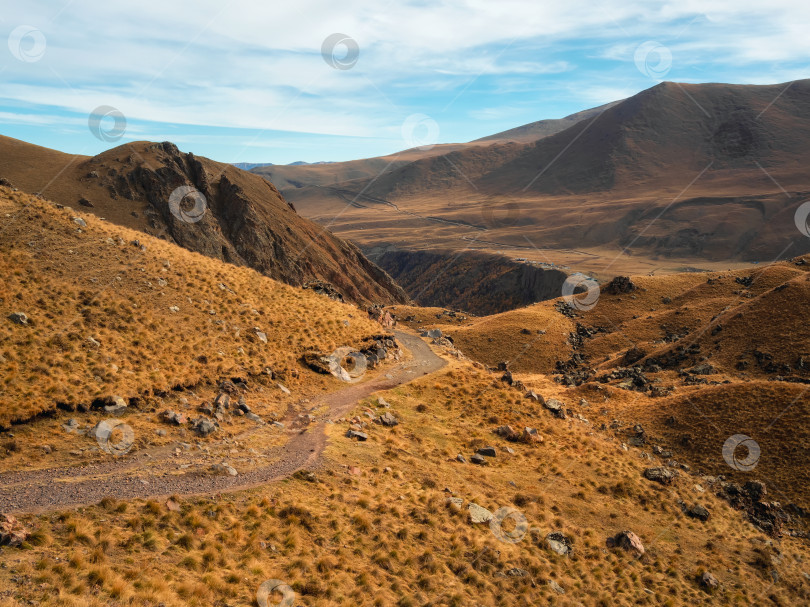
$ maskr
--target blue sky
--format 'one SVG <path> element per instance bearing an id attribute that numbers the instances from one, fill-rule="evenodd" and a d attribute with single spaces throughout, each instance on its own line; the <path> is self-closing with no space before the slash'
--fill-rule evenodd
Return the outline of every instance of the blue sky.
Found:
<path id="1" fill-rule="evenodd" d="M 346 160 L 396 152 L 413 144 L 468 141 L 543 118 L 555 118 L 628 96 L 664 80 L 687 82 L 777 83 L 810 76 L 810 8 L 807 3 L 777 0 L 768 3 L 739 1 L 615 2 L 492 0 L 393 2 L 304 0 L 293 4 L 236 0 L 117 3 L 93 0 L 25 1 L 6 6 L 0 18 L 0 37 L 9 43 L 0 47 L 0 134 L 73 153 L 92 155 L 132 140 L 172 140 L 183 150 L 227 162 L 274 162 Z M 100 106 L 115 108 L 119 127 L 109 115 L 101 121 L 102 138 L 92 134 L 88 117 Z M 323 43 L 339 32 L 344 35 L 331 53 Z"/>

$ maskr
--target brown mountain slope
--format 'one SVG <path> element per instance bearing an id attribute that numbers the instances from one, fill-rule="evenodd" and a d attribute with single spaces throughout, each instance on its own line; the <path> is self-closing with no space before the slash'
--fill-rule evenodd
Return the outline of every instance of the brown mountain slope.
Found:
<path id="1" fill-rule="evenodd" d="M 618 273 L 673 273 L 690 266 L 718 271 L 738 264 L 796 256 L 810 251 L 810 242 L 796 230 L 793 217 L 800 203 L 810 196 L 810 179 L 803 162 L 810 154 L 810 79 L 767 86 L 663 83 L 594 114 L 563 131 L 531 143 L 494 143 L 487 147 L 464 149 L 415 161 L 371 179 L 349 181 L 326 188 L 300 188 L 292 195 L 300 211 L 368 249 L 375 246 L 460 251 L 472 246 L 492 253 L 501 252 L 590 272 L 607 279 Z"/>
<path id="2" fill-rule="evenodd" d="M 93 158 L 66 155 L 6 138 L 0 138 L 0 174 L 25 191 L 38 193 L 63 204 L 85 209 L 118 224 L 169 240 L 187 248 L 230 263 L 249 266 L 270 277 L 295 285 L 301 285 L 314 280 L 323 280 L 333 284 L 346 299 L 357 302 L 403 302 L 408 297 L 384 272 L 367 260 L 355 246 L 334 236 L 328 231 L 299 216 L 272 185 L 262 178 L 228 165 L 182 153 L 171 143 L 136 142 L 113 149 Z M 183 197 L 178 187 L 197 190 L 203 198 Z M 173 194 L 179 202 L 172 207 Z"/>
<path id="3" fill-rule="evenodd" d="M 420 315 L 401 305 L 391 309 L 402 321 L 419 329 L 438 328 L 466 355 L 493 368 L 504 363 L 516 379 L 543 393 L 565 385 L 561 399 L 572 415 L 583 415 L 593 423 L 612 427 L 624 443 L 638 442 L 636 423 L 644 429 L 644 445 L 657 444 L 677 453 L 677 459 L 709 475 L 725 474 L 743 482 L 760 475 L 775 492 L 774 500 L 810 504 L 807 470 L 810 398 L 810 334 L 804 312 L 810 304 L 810 259 L 803 257 L 752 270 L 717 273 L 688 273 L 665 276 L 634 276 L 625 290 L 621 281 L 604 285 L 593 307 L 581 310 L 567 306 L 563 298 L 488 317 L 469 319 L 432 314 Z M 761 465 L 755 473 L 738 474 L 723 459 L 723 444 L 734 435 L 750 436 L 761 446 Z"/>
<path id="4" fill-rule="evenodd" d="M 563 131 L 522 146 L 512 154 L 504 154 L 496 147 L 485 148 L 486 156 L 478 149 L 453 152 L 446 167 L 439 158 L 424 159 L 386 175 L 368 188 L 368 194 L 379 197 L 409 195 L 432 190 L 473 187 L 491 194 L 541 193 L 554 195 L 606 191 L 626 191 L 684 185 L 683 177 L 692 177 L 712 163 L 710 178 L 715 183 L 741 185 L 739 170 L 759 188 L 762 174 L 756 160 L 787 188 L 808 185 L 801 159 L 810 153 L 810 79 L 792 83 L 767 86 L 663 83 L 621 102 L 605 106 Z"/>
<path id="5" fill-rule="evenodd" d="M 585 110 L 572 114 L 560 119 L 547 119 L 534 122 L 475 140 L 477 142 L 512 141 L 528 143 L 553 135 L 566 129 L 581 121 L 591 119 L 603 111 L 621 102 L 616 101 L 598 107 Z"/>
<path id="6" fill-rule="evenodd" d="M 177 386 L 203 390 L 223 377 L 268 377 L 267 369 L 290 386 L 313 380 L 314 373 L 305 371 L 298 359 L 307 351 L 331 352 L 339 346 L 360 347 L 362 342 L 383 331 L 354 306 L 334 301 L 310 290 L 294 288 L 266 277 L 247 267 L 236 267 L 120 226 L 0 186 L 0 271 L 4 277 L 0 284 L 0 427 L 60 408 L 86 407 L 96 399 L 115 395 L 154 405 L 156 396 L 167 395 Z M 27 323 L 15 322 L 10 315 L 25 313 Z M 275 403 L 284 398 L 281 392 L 269 399 Z"/>

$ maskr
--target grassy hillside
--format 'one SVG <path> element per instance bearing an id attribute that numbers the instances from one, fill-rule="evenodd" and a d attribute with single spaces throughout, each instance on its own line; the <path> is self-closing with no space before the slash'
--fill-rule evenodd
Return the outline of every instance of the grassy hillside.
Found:
<path id="1" fill-rule="evenodd" d="M 23 519 L 36 530 L 28 546 L 8 554 L 0 575 L 7 606 L 30 604 L 100 607 L 110 605 L 254 605 L 259 586 L 268 579 L 282 580 L 295 594 L 294 605 L 562 605 L 800 605 L 810 601 L 805 570 L 807 549 L 800 539 L 772 540 L 743 520 L 740 513 L 715 496 L 711 481 L 683 475 L 667 488 L 644 479 L 641 472 L 653 463 L 577 419 L 560 420 L 463 359 L 434 376 L 382 394 L 402 423 L 394 428 L 372 427 L 368 442 L 356 443 L 342 436 L 348 423 L 338 422 L 331 431 L 326 460 L 312 473 L 269 487 L 215 497 L 125 502 L 112 499 L 79 511 Z M 488 509 L 512 508 L 515 518 L 505 518 L 497 536 L 488 524 L 473 524 L 466 509 L 471 501 Z M 537 428 L 544 442 L 532 444 L 508 443 L 490 430 L 505 423 Z M 644 556 L 606 546 L 606 539 L 625 529 L 637 533 L 645 548 Z M 492 444 L 498 453 L 484 466 L 459 463 L 455 457 Z M 563 557 L 547 548 L 546 535 L 559 531 L 571 542 L 572 554 Z M 703 504 L 712 514 L 706 522 L 686 516 L 683 505 Z M 718 589 L 703 588 L 699 580 L 706 571 L 717 577 Z M 360 404 L 353 413 L 362 415 L 364 406 L 376 407 L 376 398 Z M 514 525 L 523 516 L 525 528 Z"/>
<path id="2" fill-rule="evenodd" d="M 288 382 L 296 383 L 300 356 L 309 349 L 328 353 L 338 346 L 357 346 L 383 330 L 358 308 L 271 280 L 248 268 L 235 267 L 126 228 L 115 226 L 87 213 L 65 208 L 1 187 L 0 192 L 0 271 L 5 278 L 0 285 L 0 374 L 4 386 L 0 393 L 0 424 L 4 425 L 59 408 L 87 407 L 96 399 L 117 395 L 127 398 L 146 398 L 171 392 L 175 388 L 217 383 L 222 377 L 257 376 L 269 368 Z M 29 322 L 21 326 L 8 317 L 15 313 L 25 313 Z"/>

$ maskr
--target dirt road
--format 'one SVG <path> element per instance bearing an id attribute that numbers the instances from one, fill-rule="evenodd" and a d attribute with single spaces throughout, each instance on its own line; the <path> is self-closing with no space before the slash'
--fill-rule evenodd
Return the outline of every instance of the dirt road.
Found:
<path id="1" fill-rule="evenodd" d="M 326 445 L 325 423 L 344 416 L 359 400 L 377 391 L 390 389 L 442 368 L 447 362 L 435 355 L 427 344 L 417 336 L 397 331 L 396 336 L 400 344 L 412 353 L 412 360 L 398 364 L 383 375 L 369 381 L 351 385 L 323 398 L 328 410 L 304 430 L 291 430 L 292 436 L 284 446 L 271 449 L 266 453 L 275 460 L 268 465 L 250 470 L 233 477 L 193 471 L 182 474 L 157 474 L 139 468 L 144 462 L 136 451 L 109 462 L 76 467 L 31 471 L 0 473 L 0 513 L 23 513 L 40 512 L 94 504 L 106 497 L 121 499 L 149 498 L 173 495 L 204 495 L 241 490 L 281 480 L 302 469 L 313 466 L 321 456 Z M 172 449 L 162 449 L 168 465 Z M 156 459 L 149 458 L 150 468 L 155 469 Z"/>

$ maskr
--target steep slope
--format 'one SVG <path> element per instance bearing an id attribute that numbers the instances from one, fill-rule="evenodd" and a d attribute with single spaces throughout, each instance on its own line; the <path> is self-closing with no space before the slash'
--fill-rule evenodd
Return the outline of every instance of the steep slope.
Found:
<path id="1" fill-rule="evenodd" d="M 471 242 L 490 253 L 509 251 L 521 257 L 568 266 L 610 279 L 611 273 L 676 272 L 686 267 L 725 269 L 728 261 L 744 263 L 796 256 L 810 251 L 810 242 L 795 229 L 794 215 L 799 205 L 810 196 L 810 179 L 802 160 L 810 155 L 810 79 L 768 86 L 663 83 L 616 104 L 596 108 L 567 129 L 532 142 L 493 140 L 483 147 L 461 149 L 411 162 L 367 179 L 358 179 L 324 187 L 299 188 L 290 194 L 303 214 L 323 223 L 367 249 L 384 246 L 465 251 Z M 507 221 L 491 222 L 492 215 Z"/>
<path id="2" fill-rule="evenodd" d="M 756 160 L 787 188 L 797 184 L 808 185 L 801 161 L 810 151 L 810 79 L 790 83 L 767 86 L 663 83 L 621 102 L 596 108 L 565 130 L 519 147 L 509 158 L 500 153 L 498 147 L 457 151 L 448 156 L 459 171 L 448 171 L 437 158 L 418 160 L 415 164 L 390 173 L 369 186 L 368 195 L 393 198 L 446 189 L 474 187 L 492 194 L 513 194 L 538 193 L 555 195 L 606 191 L 621 192 L 684 184 L 712 163 L 710 179 L 716 186 L 732 182 L 739 188 L 742 176 L 759 192 L 763 176 Z"/>
<path id="3" fill-rule="evenodd" d="M 477 142 L 511 141 L 527 143 L 536 141 L 542 138 L 550 136 L 569 128 L 579 122 L 593 118 L 607 109 L 622 101 L 615 101 L 595 108 L 591 108 L 572 114 L 560 119 L 547 119 L 534 122 L 475 140 Z"/>
<path id="4" fill-rule="evenodd" d="M 292 386 L 313 373 L 305 371 L 298 359 L 309 350 L 329 353 L 341 345 L 357 348 L 384 330 L 354 306 L 334 301 L 310 290 L 291 287 L 263 276 L 250 268 L 233 266 L 79 212 L 0 187 L 0 269 L 4 278 L 0 285 L 0 427 L 61 409 L 87 409 L 94 401 L 115 395 L 144 405 L 180 387 L 201 389 L 226 377 L 276 377 Z"/>
<path id="5" fill-rule="evenodd" d="M 385 273 L 367 260 L 357 248 L 298 215 L 273 186 L 263 179 L 232 166 L 182 153 L 171 143 L 136 142 L 113 149 L 93 158 L 65 155 L 3 137 L 0 141 L 0 174 L 22 190 L 43 195 L 63 204 L 85 209 L 118 224 L 169 240 L 189 249 L 237 265 L 247 265 L 270 277 L 295 285 L 321 280 L 331 283 L 347 300 L 365 303 L 405 302 L 406 296 Z"/>
<path id="6" fill-rule="evenodd" d="M 439 328 L 464 354 L 491 367 L 510 370 L 510 381 L 518 380 L 541 392 L 556 384 L 567 387 L 563 400 L 569 415 L 581 415 L 614 431 L 622 441 L 638 446 L 657 444 L 678 454 L 678 459 L 708 474 L 751 480 L 750 470 L 736 470 L 722 457 L 725 441 L 738 434 L 754 438 L 763 454 L 757 472 L 775 490 L 780 502 L 810 503 L 806 465 L 810 402 L 810 337 L 804 313 L 810 303 L 810 259 L 802 257 L 751 271 L 676 274 L 662 277 L 636 276 L 602 285 L 598 298 L 579 309 L 583 295 L 567 301 L 563 298 L 483 318 L 466 319 L 440 314 L 421 315 L 402 305 L 391 309 L 402 322 L 420 330 Z"/>
<path id="7" fill-rule="evenodd" d="M 370 258 L 392 275 L 413 299 L 422 306 L 446 307 L 479 315 L 491 314 L 521 307 L 540 301 L 557 297 L 567 275 L 560 270 L 544 269 L 503 257 L 477 253 L 470 253 L 459 257 L 448 251 L 406 251 L 395 249 L 381 252 L 369 252 Z"/>

